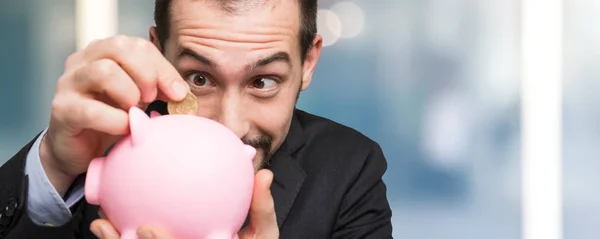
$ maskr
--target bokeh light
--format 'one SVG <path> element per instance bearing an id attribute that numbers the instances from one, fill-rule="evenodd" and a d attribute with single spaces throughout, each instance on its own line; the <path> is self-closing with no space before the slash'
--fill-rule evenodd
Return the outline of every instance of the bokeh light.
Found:
<path id="1" fill-rule="evenodd" d="M 317 17 L 317 25 L 318 33 L 322 35 L 323 39 L 323 47 L 330 46 L 336 43 L 339 39 L 341 35 L 342 27 L 342 23 L 338 15 L 331 10 L 323 9 L 319 9 Z"/>
<path id="2" fill-rule="evenodd" d="M 356 4 L 352 2 L 339 2 L 331 7 L 331 11 L 335 13 L 340 19 L 342 24 L 340 38 L 353 38 L 359 35 L 362 31 L 364 27 L 365 23 L 365 16 L 364 12 L 362 8 Z"/>

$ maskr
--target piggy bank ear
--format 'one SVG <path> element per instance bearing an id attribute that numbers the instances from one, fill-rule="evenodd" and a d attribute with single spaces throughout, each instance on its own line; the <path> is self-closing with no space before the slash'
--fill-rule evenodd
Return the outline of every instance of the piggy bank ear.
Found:
<path id="1" fill-rule="evenodd" d="M 143 130 L 147 127 L 143 127 L 149 122 L 149 117 L 140 109 L 136 107 L 132 107 L 129 111 L 129 117 L 130 135 L 132 142 L 133 145 L 140 145 L 145 137 L 144 136 L 144 132 Z"/>
<path id="2" fill-rule="evenodd" d="M 154 118 L 162 115 L 156 111 L 155 112 L 154 110 L 150 112 L 150 118 Z"/>
<path id="3" fill-rule="evenodd" d="M 249 158 L 252 160 L 256 154 L 256 149 L 253 147 L 249 145 L 244 145 L 245 150 Z"/>

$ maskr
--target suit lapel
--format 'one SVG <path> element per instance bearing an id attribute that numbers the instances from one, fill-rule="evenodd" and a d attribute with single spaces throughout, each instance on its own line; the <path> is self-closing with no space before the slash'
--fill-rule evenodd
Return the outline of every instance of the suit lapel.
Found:
<path id="1" fill-rule="evenodd" d="M 292 155 L 303 145 L 305 140 L 302 127 L 296 116 L 294 116 L 291 123 L 290 129 L 285 141 L 275 155 L 273 155 L 272 162 L 270 168 L 275 176 L 271 188 L 271 192 L 273 197 L 278 226 L 281 227 L 287 216 L 301 188 L 306 177 L 305 173 L 299 165 L 297 159 Z"/>
<path id="2" fill-rule="evenodd" d="M 292 157 L 281 157 L 277 160 L 288 162 L 282 163 L 273 163 L 271 170 L 274 172 L 274 180 L 271 186 L 271 191 L 274 201 L 275 212 L 276 212 L 278 226 L 281 227 L 302 186 L 306 176 L 302 170 L 296 165 L 295 165 Z"/>

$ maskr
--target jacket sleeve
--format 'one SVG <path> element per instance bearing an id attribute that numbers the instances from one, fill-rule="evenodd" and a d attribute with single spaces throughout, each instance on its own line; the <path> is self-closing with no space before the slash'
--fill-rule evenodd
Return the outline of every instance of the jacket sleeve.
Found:
<path id="1" fill-rule="evenodd" d="M 392 212 L 387 199 L 387 190 L 382 178 L 387 168 L 387 162 L 379 145 L 375 143 L 363 165 L 359 175 L 345 196 L 342 203 L 340 212 L 336 224 L 336 228 L 332 238 L 340 239 L 361 238 L 385 239 L 392 238 L 392 227 L 391 220 Z"/>
<path id="2" fill-rule="evenodd" d="M 27 155 L 35 140 L 33 140 L 23 148 L 0 168 L 0 239 L 51 238 L 62 238 L 66 239 L 77 238 L 88 238 L 80 236 L 83 234 L 89 234 L 88 226 L 82 226 L 82 224 L 89 220 L 84 219 L 86 203 L 82 200 L 73 207 L 73 217 L 65 224 L 61 226 L 40 226 L 33 222 L 28 214 L 27 204 L 28 200 L 28 176 L 25 175 L 25 164 Z"/>

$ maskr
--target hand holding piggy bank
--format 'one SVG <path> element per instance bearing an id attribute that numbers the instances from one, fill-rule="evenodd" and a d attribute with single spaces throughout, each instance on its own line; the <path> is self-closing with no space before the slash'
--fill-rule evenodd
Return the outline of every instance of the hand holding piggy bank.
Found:
<path id="1" fill-rule="evenodd" d="M 91 204 L 101 206 L 107 218 L 121 234 L 123 239 L 137 239 L 136 230 L 141 225 L 158 225 L 169 231 L 175 238 L 182 239 L 202 238 L 207 239 L 238 239 L 237 233 L 246 218 L 250 205 L 254 182 L 254 169 L 252 161 L 256 153 L 255 148 L 245 144 L 231 131 L 217 122 L 201 117 L 185 115 L 169 115 L 161 116 L 153 114 L 151 119 L 140 109 L 134 107 L 129 110 L 130 134 L 120 140 L 106 157 L 94 159 L 89 166 L 86 178 L 85 193 L 86 200 Z"/>

